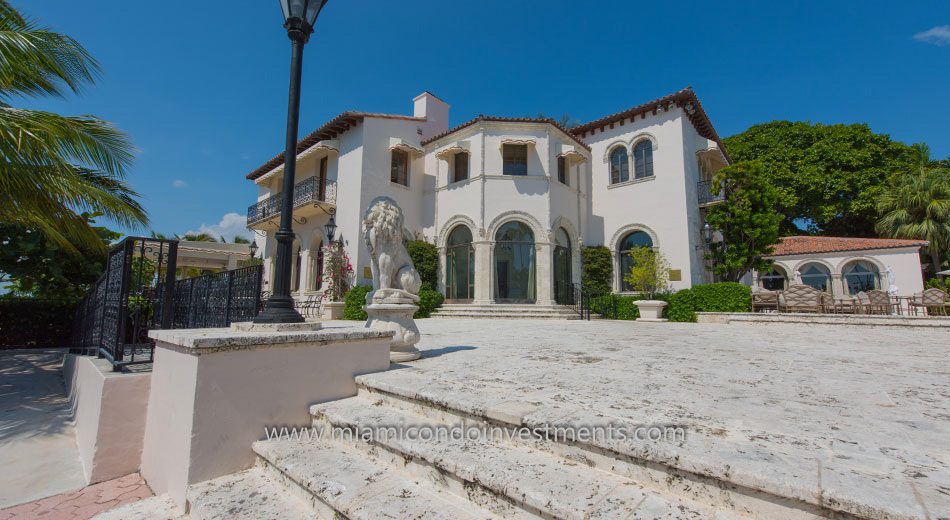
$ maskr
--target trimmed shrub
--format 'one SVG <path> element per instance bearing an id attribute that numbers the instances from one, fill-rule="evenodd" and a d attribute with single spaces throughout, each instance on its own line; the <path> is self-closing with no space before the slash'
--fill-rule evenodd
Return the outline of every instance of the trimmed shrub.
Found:
<path id="1" fill-rule="evenodd" d="M 734 281 L 694 286 L 691 290 L 695 304 L 694 308 L 696 312 L 751 312 L 751 287 Z"/>
<path id="2" fill-rule="evenodd" d="M 367 314 L 363 309 L 365 302 L 366 295 L 372 291 L 372 286 L 360 285 L 354 287 L 347 292 L 344 299 L 345 302 L 343 316 L 343 320 L 356 320 L 365 321 L 367 318 Z"/>
<path id="3" fill-rule="evenodd" d="M 691 289 L 683 289 L 671 295 L 666 312 L 667 317 L 670 321 L 677 322 L 695 322 L 696 320 L 694 295 Z"/>
<path id="4" fill-rule="evenodd" d="M 422 288 L 435 290 L 437 286 L 438 258 L 438 248 L 433 244 L 420 240 L 412 240 L 407 242 L 407 250 L 410 257 L 416 270 L 420 276 L 422 283 Z"/>
<path id="5" fill-rule="evenodd" d="M 33 348 L 66 347 L 71 346 L 73 319 L 78 303 L 71 300 L 53 300 L 6 297 L 0 299 L 0 349 L 17 348 Z"/>
<path id="6" fill-rule="evenodd" d="M 426 288 L 420 290 L 419 297 L 420 295 L 419 308 L 413 317 L 417 319 L 430 317 L 432 311 L 433 311 L 441 305 L 444 299 L 443 295 L 437 291 Z"/>
<path id="7" fill-rule="evenodd" d="M 585 289 L 593 294 L 602 294 L 611 292 L 611 284 L 613 264 L 612 256 L 610 250 L 604 246 L 592 246 L 581 249 L 582 263 L 582 285 Z"/>

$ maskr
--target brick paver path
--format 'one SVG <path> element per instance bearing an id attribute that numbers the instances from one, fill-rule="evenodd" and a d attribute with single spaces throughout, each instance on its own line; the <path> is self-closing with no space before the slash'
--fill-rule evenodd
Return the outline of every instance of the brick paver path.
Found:
<path id="1" fill-rule="evenodd" d="M 107 510 L 152 496 L 152 491 L 137 472 L 119 478 L 35 501 L 0 510 L 0 520 L 85 520 Z"/>

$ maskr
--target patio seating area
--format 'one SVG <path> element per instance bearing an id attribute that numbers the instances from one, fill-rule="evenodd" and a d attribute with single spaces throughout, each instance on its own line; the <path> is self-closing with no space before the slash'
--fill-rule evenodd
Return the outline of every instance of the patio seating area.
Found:
<path id="1" fill-rule="evenodd" d="M 948 316 L 950 308 L 946 292 L 936 288 L 931 288 L 911 296 L 897 296 L 878 289 L 859 292 L 855 295 L 837 296 L 806 284 L 792 284 L 785 291 L 756 290 L 752 291 L 752 312 L 759 312 L 837 314 L 886 315 L 903 316 Z"/>

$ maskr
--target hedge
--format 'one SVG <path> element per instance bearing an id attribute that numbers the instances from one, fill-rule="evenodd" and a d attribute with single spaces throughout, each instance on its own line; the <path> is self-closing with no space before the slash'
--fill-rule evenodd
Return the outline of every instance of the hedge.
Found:
<path id="1" fill-rule="evenodd" d="M 581 249 L 582 263 L 582 286 L 589 292 L 593 294 L 602 294 L 609 293 L 611 289 L 611 281 L 613 273 L 613 262 L 610 250 L 604 246 L 588 246 Z"/>
<path id="2" fill-rule="evenodd" d="M 373 290 L 371 286 L 360 285 L 353 288 L 345 295 L 344 302 L 343 320 L 352 320 L 365 321 L 367 318 L 367 314 L 363 309 L 365 302 L 366 295 Z M 419 294 L 420 300 L 418 304 L 419 308 L 413 318 L 429 318 L 432 312 L 441 305 L 444 299 L 443 295 L 438 292 L 424 287 Z"/>
<path id="3" fill-rule="evenodd" d="M 675 322 L 695 322 L 697 312 L 751 312 L 751 291 L 749 287 L 739 283 L 725 282 L 695 286 L 672 293 L 654 295 L 653 299 L 669 302 L 664 312 L 666 318 Z M 610 294 L 591 298 L 591 310 L 607 319 L 634 320 L 640 316 L 634 301 L 646 299 L 646 295 L 618 295 Z"/>
<path id="4" fill-rule="evenodd" d="M 54 300 L 6 297 L 0 299 L 0 349 L 66 347 L 72 344 L 72 333 L 73 319 L 78 303 L 70 300 Z"/>
<path id="5" fill-rule="evenodd" d="M 420 240 L 412 240 L 407 242 L 407 251 L 420 278 L 422 283 L 422 288 L 433 290 L 437 287 L 437 276 L 439 256 L 437 247 L 433 244 Z"/>

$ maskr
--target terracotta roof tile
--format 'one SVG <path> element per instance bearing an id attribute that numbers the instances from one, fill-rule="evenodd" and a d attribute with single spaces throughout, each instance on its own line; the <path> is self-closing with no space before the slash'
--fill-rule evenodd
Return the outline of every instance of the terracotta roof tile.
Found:
<path id="1" fill-rule="evenodd" d="M 340 114 L 298 141 L 296 151 L 298 155 L 321 140 L 332 139 L 360 122 L 366 117 L 388 119 L 395 119 L 424 122 L 425 118 L 401 115 L 354 111 L 347 111 Z M 281 152 L 247 175 L 246 178 L 252 180 L 259 178 L 284 163 L 284 152 Z"/>
<path id="2" fill-rule="evenodd" d="M 781 238 L 781 243 L 774 245 L 772 256 L 781 256 L 854 251 L 911 247 L 915 246 L 920 247 L 926 246 L 929 242 L 921 240 L 888 239 L 874 238 L 840 237 L 814 236 L 792 236 Z"/>
<path id="3" fill-rule="evenodd" d="M 590 151 L 590 146 L 580 140 L 577 136 L 554 120 L 549 118 L 505 117 L 480 115 L 476 117 L 444 132 L 423 141 L 422 144 L 426 145 L 466 128 L 480 121 L 491 122 L 539 123 L 544 123 L 549 124 L 558 129 L 586 150 Z"/>

